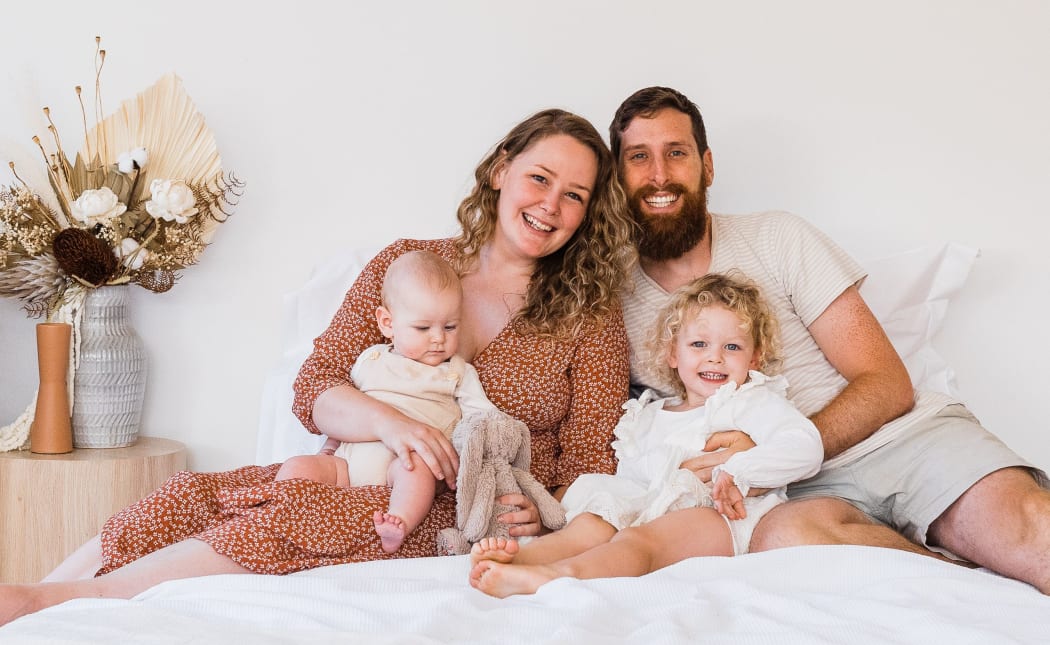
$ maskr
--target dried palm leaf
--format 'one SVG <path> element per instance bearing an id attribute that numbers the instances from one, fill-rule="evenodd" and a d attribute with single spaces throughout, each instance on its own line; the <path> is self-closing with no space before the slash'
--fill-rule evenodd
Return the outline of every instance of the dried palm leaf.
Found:
<path id="1" fill-rule="evenodd" d="M 106 165 L 116 163 L 119 153 L 139 147 L 146 147 L 150 160 L 136 180 L 137 190 L 147 190 L 152 179 L 179 179 L 191 184 L 205 184 L 222 175 L 221 160 L 213 136 L 185 90 L 179 77 L 169 73 L 134 98 L 123 102 L 117 110 L 88 132 L 83 158 Z M 203 217 L 201 236 L 205 244 L 210 240 L 221 219 Z"/>

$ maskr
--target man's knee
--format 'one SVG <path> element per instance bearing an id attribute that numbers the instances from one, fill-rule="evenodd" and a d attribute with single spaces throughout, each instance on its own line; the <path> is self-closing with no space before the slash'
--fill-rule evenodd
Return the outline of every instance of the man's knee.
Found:
<path id="1" fill-rule="evenodd" d="M 998 528 L 999 540 L 1017 547 L 1026 542 L 1050 540 L 1050 491 L 1040 486 L 1031 473 L 1025 468 L 1005 468 L 989 474 L 973 485 L 940 516 L 931 524 L 930 533 L 935 540 L 949 542 L 953 533 L 979 532 L 991 519 Z"/>

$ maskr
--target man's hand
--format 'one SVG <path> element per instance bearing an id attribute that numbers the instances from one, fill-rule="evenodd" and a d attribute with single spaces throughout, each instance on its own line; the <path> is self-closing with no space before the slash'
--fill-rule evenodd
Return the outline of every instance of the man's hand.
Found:
<path id="1" fill-rule="evenodd" d="M 745 518 L 747 514 L 744 504 L 743 497 L 735 484 L 734 476 L 722 471 L 712 487 L 712 498 L 715 504 L 715 508 L 729 520 L 736 520 Z"/>
<path id="2" fill-rule="evenodd" d="M 746 433 L 738 430 L 713 433 L 708 439 L 704 447 L 705 454 L 684 461 L 679 467 L 692 471 L 703 482 L 710 485 L 712 472 L 715 467 L 724 463 L 735 453 L 747 450 L 756 445 Z"/>

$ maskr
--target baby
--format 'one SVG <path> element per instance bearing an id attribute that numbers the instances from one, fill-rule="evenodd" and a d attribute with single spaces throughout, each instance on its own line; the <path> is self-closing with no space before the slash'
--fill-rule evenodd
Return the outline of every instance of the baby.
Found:
<path id="1" fill-rule="evenodd" d="M 411 418 L 441 430 L 448 438 L 464 413 L 496 409 L 486 397 L 475 369 L 456 354 L 463 292 L 458 275 L 442 257 L 428 251 L 408 251 L 389 265 L 382 288 L 382 305 L 375 311 L 378 328 L 391 343 L 376 345 L 363 351 L 352 368 L 351 378 L 358 390 L 394 407 Z M 381 441 L 342 442 L 329 437 L 319 454 L 291 457 L 280 468 L 276 479 L 305 478 L 341 487 L 372 485 L 391 486 L 390 506 L 387 512 L 376 511 L 373 520 L 384 551 L 394 553 L 428 513 L 437 490 L 437 481 L 428 467 L 405 468 Z"/>

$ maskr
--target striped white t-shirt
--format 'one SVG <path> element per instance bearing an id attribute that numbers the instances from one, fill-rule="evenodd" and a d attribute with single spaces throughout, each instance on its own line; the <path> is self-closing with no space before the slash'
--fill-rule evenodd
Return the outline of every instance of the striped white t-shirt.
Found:
<path id="1" fill-rule="evenodd" d="M 782 371 L 789 383 L 788 397 L 804 415 L 810 416 L 825 407 L 848 383 L 827 360 L 807 329 L 845 289 L 864 280 L 866 273 L 852 258 L 820 231 L 801 218 L 786 212 L 766 212 L 747 215 L 712 215 L 712 259 L 709 272 L 725 273 L 735 268 L 755 282 L 777 315 L 781 331 L 784 361 Z M 638 353 L 650 335 L 656 312 L 666 303 L 669 294 L 636 266 L 633 271 L 630 287 L 624 293 L 624 316 L 631 347 L 631 378 L 633 384 L 655 389 L 666 395 L 671 393 L 667 385 L 656 382 L 651 374 L 644 374 L 639 366 Z M 906 432 L 918 421 L 932 416 L 944 406 L 956 402 L 941 393 L 918 392 L 913 410 L 884 426 L 865 440 L 824 463 L 824 469 L 846 464 L 874 450 Z"/>

